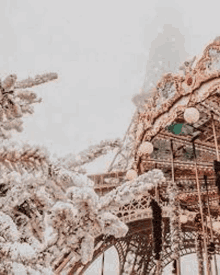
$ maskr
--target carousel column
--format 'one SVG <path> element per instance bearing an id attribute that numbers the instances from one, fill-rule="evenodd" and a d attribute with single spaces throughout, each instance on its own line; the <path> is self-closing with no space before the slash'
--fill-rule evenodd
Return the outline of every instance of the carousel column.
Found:
<path id="1" fill-rule="evenodd" d="M 200 275 L 204 275 L 204 263 L 203 265 L 204 260 L 203 256 L 202 241 L 202 236 L 198 229 L 197 231 L 196 240 L 195 239 L 196 248 L 196 252 L 198 264 L 198 274 Z"/>
<path id="2" fill-rule="evenodd" d="M 172 173 L 172 182 L 169 186 L 168 188 L 169 196 L 169 201 L 171 209 L 170 225 L 171 237 L 171 241 L 173 253 L 173 260 L 174 258 L 173 267 L 173 274 L 180 275 L 181 275 L 180 257 L 179 253 L 180 237 L 180 231 L 179 210 L 179 204 L 177 200 L 176 201 L 177 193 L 177 187 L 175 183 L 174 167 L 173 150 L 173 143 L 171 139 L 171 153 Z"/>
<path id="3" fill-rule="evenodd" d="M 179 251 L 180 241 L 179 214 L 179 209 L 178 204 L 176 200 L 176 195 L 177 191 L 175 187 L 171 188 L 170 189 L 170 206 L 172 207 L 171 212 L 170 222 L 171 242 L 171 248 L 173 252 L 173 260 L 174 260 L 173 264 L 173 268 L 174 268 L 172 272 L 173 274 L 180 275 L 181 273 L 180 258 Z"/>
<path id="4" fill-rule="evenodd" d="M 194 141 L 193 142 L 193 150 L 195 165 L 196 180 L 198 196 L 199 200 L 199 204 L 201 220 L 203 236 L 204 248 L 206 263 L 206 267 L 207 275 L 210 275 L 210 271 L 209 262 L 207 246 L 207 236 L 205 230 L 204 220 L 203 205 L 201 196 L 200 185 L 198 175 L 197 162 L 195 146 Z"/>
<path id="5" fill-rule="evenodd" d="M 212 258 L 210 254 L 214 254 L 214 258 L 215 274 L 218 275 L 217 262 L 215 251 L 214 237 L 213 233 L 213 229 L 211 216 L 210 207 L 209 199 L 208 188 L 207 176 L 205 175 L 204 174 L 204 178 L 206 189 L 207 195 L 207 199 L 208 213 L 210 225 L 211 241 L 209 245 L 208 250 L 210 258 L 210 266 L 211 268 Z"/>
<path id="6" fill-rule="evenodd" d="M 156 274 L 158 275 L 162 275 L 161 262 L 161 251 L 160 253 L 160 257 L 157 261 L 157 269 Z M 156 200 L 159 206 L 159 194 L 158 183 L 155 187 L 155 192 Z M 158 221 L 161 222 L 161 230 L 163 230 L 162 227 L 162 222 L 163 224 L 162 217 L 162 210 L 161 213 L 161 219 Z M 161 240 L 162 238 L 162 233 L 161 235 Z"/>
<path id="7" fill-rule="evenodd" d="M 202 229 L 203 235 L 204 248 L 206 263 L 206 267 L 207 275 L 210 275 L 209 261 L 208 257 L 207 244 L 207 238 L 205 230 L 204 221 L 203 207 L 201 195 L 200 186 L 198 175 L 197 162 L 195 146 L 194 141 L 197 137 L 198 139 L 198 135 L 195 135 L 192 140 L 193 148 L 194 160 L 195 168 L 196 180 L 197 188 L 199 203 L 200 212 Z M 198 110 L 196 108 L 192 107 L 191 108 L 187 108 L 184 113 L 184 118 L 187 123 L 192 124 L 196 123 L 199 119 L 200 118 L 200 114 Z M 190 103 L 189 101 L 188 105 Z"/>
<path id="8" fill-rule="evenodd" d="M 204 205 L 205 221 L 204 220 L 205 224 L 205 229 L 207 230 L 205 230 L 207 238 L 207 245 L 208 259 L 209 271 L 211 275 L 213 274 L 212 271 L 212 257 L 209 251 L 209 246 L 210 248 L 209 242 L 210 244 L 209 235 L 208 229 L 207 214 L 208 214 L 205 205 Z"/>
<path id="9" fill-rule="evenodd" d="M 155 187 L 155 201 L 153 198 L 150 204 L 152 208 L 153 220 L 152 222 L 154 243 L 154 248 L 156 263 L 156 275 L 160 275 L 162 274 L 161 267 L 161 260 L 162 240 L 162 210 L 160 205 L 159 204 L 159 192 L 158 183 Z M 140 146 L 138 150 L 138 156 L 143 158 L 149 158 L 150 155 L 153 151 L 153 145 L 151 142 L 145 141 Z"/>
<path id="10" fill-rule="evenodd" d="M 220 195 L 220 190 L 219 175 L 220 170 L 219 167 L 219 156 L 218 145 L 217 138 L 216 134 L 215 125 L 213 114 L 211 114 L 212 124 L 213 132 L 214 140 L 215 144 L 216 152 L 217 161 L 214 161 L 214 166 L 216 174 L 216 184 L 218 187 L 218 192 Z"/>
<path id="11" fill-rule="evenodd" d="M 213 114 L 211 114 L 212 122 L 213 134 L 215 143 L 216 153 L 217 160 L 214 160 L 214 168 L 216 176 L 216 185 L 218 188 L 218 195 L 220 196 L 220 167 L 219 156 L 218 145 L 216 133 L 214 119 Z M 220 198 L 219 199 L 219 206 L 220 204 Z"/>
<path id="12" fill-rule="evenodd" d="M 161 260 L 162 242 L 162 210 L 159 204 L 156 200 L 152 199 L 150 205 L 152 209 L 152 221 L 153 235 L 154 247 L 154 251 L 156 263 L 156 275 L 160 275 L 162 274 L 161 267 Z"/>

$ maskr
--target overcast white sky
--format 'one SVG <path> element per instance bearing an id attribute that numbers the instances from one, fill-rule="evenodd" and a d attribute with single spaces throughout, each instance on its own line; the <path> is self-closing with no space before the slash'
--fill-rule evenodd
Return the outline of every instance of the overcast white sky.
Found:
<path id="1" fill-rule="evenodd" d="M 47 71 L 58 72 L 59 80 L 34 89 L 43 97 L 43 102 L 35 107 L 35 115 L 25 120 L 25 130 L 19 138 L 48 146 L 52 154 L 64 155 L 70 152 L 76 153 L 103 139 L 123 137 L 135 109 L 131 97 L 150 82 L 145 76 L 151 75 L 151 62 L 156 60 L 160 51 L 165 62 L 170 61 L 171 70 L 175 59 L 177 63 L 184 61 L 185 57 L 200 54 L 206 44 L 220 34 L 219 23 L 219 2 L 211 0 L 207 1 L 189 0 L 182 1 L 116 0 L 107 1 L 99 0 L 64 0 L 60 1 L 46 0 L 30 1 L 7 0 L 0 3 L 1 53 L 0 60 L 2 76 L 12 73 L 17 73 L 19 78 L 23 78 Z M 171 36 L 176 42 L 172 51 L 169 47 Z M 182 274 L 197 274 L 190 271 Z M 89 274 L 96 274 L 93 269 Z M 113 274 L 111 270 L 105 274 Z M 165 43 L 169 48 L 164 47 Z"/>
<path id="2" fill-rule="evenodd" d="M 34 116 L 26 119 L 25 130 L 21 137 L 39 143 L 43 143 L 49 146 L 51 152 L 63 155 L 70 152 L 78 152 L 91 144 L 107 138 L 123 137 L 134 111 L 135 107 L 131 101 L 132 96 L 143 86 L 147 67 L 149 73 L 148 56 L 153 56 L 153 52 L 160 42 L 164 42 L 164 37 L 155 42 L 158 35 L 162 36 L 164 24 L 171 24 L 173 28 L 164 35 L 167 40 L 170 35 L 181 33 L 184 43 L 178 46 L 182 49 L 175 48 L 175 56 L 182 56 L 184 62 L 186 54 L 192 55 L 200 53 L 205 44 L 219 34 L 217 1 L 200 2 L 196 1 L 178 1 L 114 0 L 110 1 L 92 0 L 76 1 L 70 0 L 56 1 L 48 0 L 28 1 L 8 0 L 1 3 L 0 18 L 1 38 L 1 46 L 2 54 L 0 58 L 2 75 L 10 73 L 17 73 L 19 78 L 47 71 L 58 72 L 59 80 L 34 89 L 43 97 L 44 102 L 36 106 Z"/>

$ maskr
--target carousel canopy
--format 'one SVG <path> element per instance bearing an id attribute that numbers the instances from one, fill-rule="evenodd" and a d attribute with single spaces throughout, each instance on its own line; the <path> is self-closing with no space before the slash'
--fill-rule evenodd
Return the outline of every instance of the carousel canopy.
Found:
<path id="1" fill-rule="evenodd" d="M 152 141 L 157 135 L 165 138 L 177 134 L 183 139 L 190 142 L 194 136 L 197 136 L 196 143 L 211 148 L 215 147 L 213 131 L 211 120 L 213 118 L 216 130 L 217 141 L 220 140 L 220 53 L 220 38 L 218 37 L 206 47 L 201 57 L 194 58 L 191 63 L 186 61 L 184 64 L 183 73 L 175 74 L 169 73 L 163 76 L 156 86 L 151 92 L 151 97 L 144 101 L 139 111 L 138 126 L 136 133 L 136 146 L 135 150 L 137 154 L 140 144 L 147 141 Z M 187 112 L 189 117 L 187 120 Z M 191 121 L 190 118 L 190 111 L 191 113 Z"/>

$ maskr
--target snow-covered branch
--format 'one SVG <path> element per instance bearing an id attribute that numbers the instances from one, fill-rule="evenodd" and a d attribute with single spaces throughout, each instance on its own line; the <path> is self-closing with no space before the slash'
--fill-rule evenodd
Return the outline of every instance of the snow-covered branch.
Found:
<path id="1" fill-rule="evenodd" d="M 42 84 L 44 83 L 58 78 L 57 73 L 46 73 L 48 74 L 39 75 L 34 78 L 29 78 L 25 80 L 21 81 L 17 81 L 17 76 L 14 74 L 7 76 L 2 82 L 0 78 L 0 139 L 7 139 L 11 137 L 10 132 L 11 130 L 15 130 L 19 132 L 23 130 L 22 126 L 23 122 L 21 118 L 26 114 L 34 114 L 34 109 L 32 104 L 41 102 L 42 98 L 37 98 L 37 95 L 33 91 L 25 90 L 20 90 L 30 87 Z"/>
<path id="2" fill-rule="evenodd" d="M 99 144 L 91 146 L 87 149 L 79 153 L 77 156 L 70 154 L 64 157 L 59 159 L 59 165 L 62 166 L 71 171 L 77 171 L 77 168 L 93 161 L 99 157 L 108 153 L 108 151 L 113 150 L 116 148 L 120 148 L 122 145 L 122 141 L 118 138 L 119 139 L 101 141 Z"/>
<path id="3" fill-rule="evenodd" d="M 148 173 L 143 174 L 137 178 L 135 180 L 126 182 L 120 186 L 116 188 L 102 197 L 100 199 L 101 208 L 107 209 L 109 210 L 116 207 L 122 206 L 130 202 L 135 198 L 141 197 L 145 194 L 146 194 L 153 189 L 156 185 L 160 186 L 161 185 L 165 182 L 165 178 L 162 171 L 158 169 L 155 169 L 151 171 L 146 172 Z"/>
<path id="4" fill-rule="evenodd" d="M 111 212 L 111 204 L 116 200 L 119 206 L 129 202 L 134 196 L 141 195 L 154 187 L 155 184 L 162 184 L 164 181 L 163 173 L 156 169 L 141 176 L 133 182 L 128 182 L 116 189 L 116 196 L 112 193 L 100 198 L 95 192 L 93 188 L 94 183 L 84 175 L 71 172 L 63 168 L 57 169 L 57 174 L 50 173 L 50 175 L 40 173 L 35 175 L 27 172 L 21 174 L 17 172 L 3 173 L 0 184 L 0 188 L 4 186 L 4 191 L 0 197 L 0 227 L 4 224 L 4 228 L 0 228 L 0 255 L 5 258 L 0 266 L 0 269 L 4 269 L 7 261 L 13 264 L 23 265 L 26 271 L 30 268 L 38 270 L 37 264 L 45 268 L 49 273 L 48 268 L 54 267 L 53 261 L 69 251 L 74 251 L 78 255 L 77 260 L 81 259 L 82 263 L 85 264 L 92 259 L 94 248 L 94 232 L 101 232 L 99 234 L 112 235 L 116 238 L 124 237 L 127 234 L 128 228 L 120 219 Z M 16 274 L 11 268 L 11 274 Z M 42 270 L 38 274 L 44 274 Z M 117 195 L 120 199 L 115 200 Z M 62 184 L 62 188 L 58 186 Z"/>
<path id="5" fill-rule="evenodd" d="M 3 166 L 8 169 L 6 170 L 12 171 L 16 171 L 22 173 L 26 170 L 35 172 L 36 171 L 43 171 L 46 173 L 48 173 L 49 158 L 49 154 L 45 148 L 41 146 L 31 146 L 27 144 L 23 144 L 21 145 L 18 143 L 5 141 L 0 144 L 0 169 L 1 171 Z"/>
<path id="6" fill-rule="evenodd" d="M 58 77 L 57 73 L 46 73 L 44 74 L 35 76 L 35 78 L 28 77 L 30 78 L 21 81 L 17 81 L 15 85 L 15 89 L 23 89 L 28 88 L 42 84 L 53 80 L 57 79 Z"/>

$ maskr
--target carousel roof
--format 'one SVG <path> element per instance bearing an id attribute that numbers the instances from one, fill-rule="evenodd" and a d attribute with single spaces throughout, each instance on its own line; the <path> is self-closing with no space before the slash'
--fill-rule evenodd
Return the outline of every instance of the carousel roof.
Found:
<path id="1" fill-rule="evenodd" d="M 184 119 L 183 115 L 185 110 L 190 107 L 194 107 L 200 112 L 200 118 L 196 123 L 192 124 L 193 132 L 198 132 L 199 136 L 196 141 L 196 143 L 209 148 L 210 150 L 215 147 L 212 125 L 210 121 L 213 116 L 215 124 L 217 137 L 220 141 L 220 77 L 220 36 L 206 47 L 201 57 L 184 63 L 184 74 L 175 74 L 169 73 L 163 76 L 152 91 L 152 97 L 147 100 L 145 104 L 141 106 L 145 108 L 139 113 L 138 124 L 136 134 L 135 152 L 137 157 L 137 152 L 140 145 L 143 141 L 152 141 L 156 136 L 167 138 L 171 138 L 177 136 L 167 131 L 167 126 L 168 126 L 174 123 L 183 123 Z M 177 138 L 181 138 L 182 142 L 190 142 L 192 139 L 192 133 L 189 133 L 182 136 L 181 135 Z"/>
<path id="2" fill-rule="evenodd" d="M 138 154 L 140 145 L 145 141 L 152 141 L 156 147 L 156 140 L 169 140 L 173 139 L 178 146 L 185 145 L 192 146 L 191 142 L 194 137 L 194 134 L 198 134 L 195 141 L 196 146 L 204 152 L 203 157 L 198 164 L 199 169 L 210 171 L 213 170 L 213 159 L 216 155 L 216 151 L 212 123 L 214 121 L 217 139 L 218 143 L 220 139 L 220 39 L 218 36 L 214 41 L 208 44 L 201 55 L 196 57 L 191 61 L 186 61 L 178 74 L 169 73 L 162 76 L 155 88 L 150 91 L 151 97 L 146 100 L 144 94 L 137 95 L 141 108 L 137 108 L 131 123 L 124 139 L 124 144 L 115 157 L 108 170 L 110 172 L 105 174 L 104 178 L 111 178 L 115 176 L 119 180 L 124 177 L 126 170 L 137 167 L 140 163 L 142 156 Z M 188 107 L 195 107 L 199 112 L 199 120 L 188 127 L 184 134 L 174 134 L 168 130 L 170 125 L 181 124 L 185 123 L 184 112 Z M 154 169 L 154 162 L 158 168 L 170 166 L 168 159 L 160 153 L 160 159 L 153 158 L 146 160 L 151 163 Z M 191 169 L 195 165 L 190 161 L 183 161 L 177 158 L 175 164 L 182 174 L 183 169 Z M 98 186 L 102 186 L 101 182 L 105 182 L 103 175 L 93 175 Z M 100 181 L 99 185 L 97 181 Z"/>

